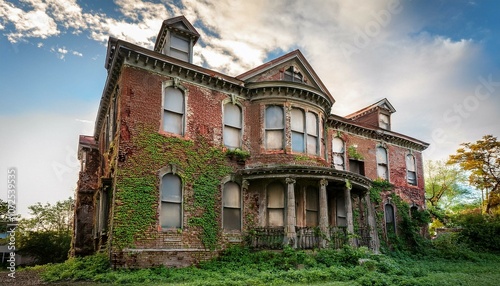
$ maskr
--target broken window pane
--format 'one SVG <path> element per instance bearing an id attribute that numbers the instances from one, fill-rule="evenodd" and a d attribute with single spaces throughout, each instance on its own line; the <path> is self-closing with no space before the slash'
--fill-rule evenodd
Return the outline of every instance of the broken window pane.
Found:
<path id="1" fill-rule="evenodd" d="M 380 114 L 379 117 L 379 127 L 383 128 L 384 129 L 390 129 L 390 125 L 389 116 L 384 114 Z"/>
<path id="2" fill-rule="evenodd" d="M 415 157 L 412 155 L 410 154 L 406 156 L 406 160 L 407 170 L 410 171 L 414 172 L 416 171 L 415 164 Z"/>
<path id="3" fill-rule="evenodd" d="M 334 137 L 332 140 L 332 152 L 337 153 L 344 153 L 344 144 L 343 140 L 337 137 Z"/>
<path id="4" fill-rule="evenodd" d="M 338 170 L 344 170 L 344 158 L 343 156 L 338 154 L 334 154 L 333 158 L 334 168 Z"/>
<path id="5" fill-rule="evenodd" d="M 337 222 L 337 226 L 347 226 L 347 216 L 345 206 L 345 201 L 344 197 L 337 197 L 336 202 L 336 210 Z"/>

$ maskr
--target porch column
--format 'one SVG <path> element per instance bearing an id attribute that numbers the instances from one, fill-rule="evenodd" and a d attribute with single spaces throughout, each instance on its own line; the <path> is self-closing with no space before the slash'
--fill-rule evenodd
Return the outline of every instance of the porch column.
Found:
<path id="1" fill-rule="evenodd" d="M 375 253 L 379 253 L 380 243 L 377 231 L 377 230 L 374 207 L 371 202 L 370 196 L 370 192 L 368 189 L 365 196 L 365 200 L 367 207 L 368 219 L 367 217 L 368 222 L 369 232 L 371 239 L 370 247 L 374 252 Z"/>
<path id="2" fill-rule="evenodd" d="M 346 179 L 346 184 L 344 188 L 345 207 L 346 211 L 347 229 L 347 234 L 351 236 L 349 239 L 349 243 L 351 246 L 355 246 L 355 241 L 352 237 L 353 233 L 354 235 L 353 214 L 352 208 L 351 193 L 352 185 L 348 179 Z"/>
<path id="3" fill-rule="evenodd" d="M 296 224 L 295 194 L 295 188 L 294 188 L 296 181 L 294 178 L 286 178 L 285 183 L 286 181 L 287 187 L 287 217 L 285 231 L 285 235 L 284 244 L 289 245 L 296 249 L 297 245 Z"/>
<path id="4" fill-rule="evenodd" d="M 319 182 L 320 189 L 319 190 L 319 227 L 321 232 L 324 236 L 320 238 L 320 246 L 321 248 L 325 248 L 328 240 L 330 239 L 328 228 L 328 212 L 327 208 L 328 208 L 327 200 L 326 187 L 328 184 L 328 180 L 322 178 Z"/>

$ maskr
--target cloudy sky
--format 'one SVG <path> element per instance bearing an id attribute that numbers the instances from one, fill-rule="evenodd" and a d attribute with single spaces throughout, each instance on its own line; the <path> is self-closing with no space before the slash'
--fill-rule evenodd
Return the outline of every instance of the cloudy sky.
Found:
<path id="1" fill-rule="evenodd" d="M 72 196 L 76 185 L 78 169 L 76 154 L 79 134 L 92 135 L 94 122 L 106 75 L 104 64 L 107 40 L 110 35 L 149 48 L 153 47 L 155 38 L 163 20 L 183 14 L 190 20 L 202 36 L 195 49 L 195 63 L 234 76 L 292 50 L 300 49 L 338 102 L 332 107 L 335 114 L 346 115 L 386 97 L 398 111 L 392 116 L 392 129 L 430 143 L 431 147 L 424 153 L 427 159 L 444 159 L 455 151 L 461 142 L 476 141 L 486 134 L 500 135 L 500 22 L 498 18 L 500 1 L 433 0 L 417 1 L 392 0 L 356 1 L 324 0 L 303 1 L 165 0 L 150 1 L 128 0 L 101 1 L 51 0 L 0 0 L 0 186 L 7 186 L 7 168 L 16 167 L 18 171 L 18 201 L 21 214 L 27 214 L 27 207 L 37 202 L 54 202 Z M 6 200 L 7 192 L 1 191 L 0 198 Z"/>

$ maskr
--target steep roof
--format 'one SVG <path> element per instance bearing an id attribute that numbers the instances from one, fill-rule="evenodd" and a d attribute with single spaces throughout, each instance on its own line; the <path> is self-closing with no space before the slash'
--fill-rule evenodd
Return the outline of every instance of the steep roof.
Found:
<path id="1" fill-rule="evenodd" d="M 352 119 L 350 120 L 355 120 L 360 117 L 370 113 L 373 112 L 378 109 L 382 109 L 387 111 L 391 114 L 397 111 L 395 109 L 392 105 L 388 100 L 389 99 L 385 98 L 375 103 L 355 112 L 345 116 L 345 118 Z"/>
<path id="2" fill-rule="evenodd" d="M 193 38 L 193 45 L 196 43 L 200 36 L 200 35 L 191 23 L 182 15 L 176 17 L 165 20 L 163 22 L 157 37 L 154 48 L 154 52 L 155 51 L 160 53 L 165 43 L 166 38 L 168 30 L 174 31 L 177 33 L 182 34 L 189 38 Z"/>
<path id="3" fill-rule="evenodd" d="M 260 75 L 264 74 L 269 71 L 273 69 L 286 63 L 292 63 L 299 66 L 299 68 L 305 77 L 309 79 L 308 85 L 310 85 L 319 90 L 326 95 L 331 100 L 332 104 L 336 101 L 335 100 L 321 80 L 312 67 L 300 51 L 298 49 L 270 61 L 252 69 L 236 77 L 236 79 L 242 80 L 246 83 L 253 82 L 257 82 Z"/>

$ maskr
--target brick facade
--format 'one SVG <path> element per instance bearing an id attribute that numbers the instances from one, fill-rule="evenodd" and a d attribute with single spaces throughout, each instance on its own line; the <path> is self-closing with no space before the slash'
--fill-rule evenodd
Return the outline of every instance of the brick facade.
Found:
<path id="1" fill-rule="evenodd" d="M 75 230 L 73 249 L 74 255 L 86 255 L 94 251 L 107 251 L 116 267 L 144 267 L 162 265 L 176 267 L 194 264 L 212 257 L 229 245 L 248 243 L 257 248 L 275 248 L 287 244 L 300 248 L 325 247 L 334 241 L 313 235 L 317 228 L 329 238 L 337 232 L 363 232 L 360 239 L 343 241 L 355 245 L 367 245 L 377 252 L 379 246 L 377 226 L 374 217 L 374 207 L 367 196 L 372 181 L 378 178 L 376 148 L 381 146 L 387 150 L 389 180 L 395 187 L 394 191 L 405 201 L 420 208 L 424 208 L 424 184 L 421 152 L 429 145 L 424 142 L 380 127 L 377 120 L 379 112 L 389 115 L 395 111 L 386 99 L 348 117 L 329 114 L 335 101 L 300 51 L 294 51 L 236 77 L 230 77 L 175 58 L 163 52 L 171 34 L 180 35 L 193 45 L 200 36 L 183 16 L 165 21 L 153 51 L 116 39 L 109 39 L 107 63 L 108 77 L 99 108 L 94 136 L 90 147 L 80 140 L 81 151 L 93 166 L 82 170 L 76 195 Z M 186 178 L 204 178 L 220 180 L 209 201 L 214 203 L 215 246 L 206 244 L 207 228 L 195 222 L 206 212 L 196 200 L 199 195 L 198 182 Z M 172 190 L 162 180 L 168 173 L 181 179 L 181 202 L 165 199 Z M 225 126 L 225 104 L 236 104 L 241 115 L 241 126 Z M 169 111 L 167 88 L 173 88 L 183 96 L 182 110 Z M 226 135 L 239 142 L 241 151 L 250 157 L 238 160 L 231 155 L 235 148 L 225 146 Z M 409 184 L 407 158 L 410 153 L 416 160 L 416 185 Z M 135 195 L 124 182 L 133 178 L 145 180 L 136 186 L 141 193 L 136 202 L 126 197 Z M 332 140 L 338 136 L 344 144 L 342 154 L 333 152 Z M 238 185 L 235 197 L 224 197 L 229 182 Z M 165 131 L 164 125 L 181 123 L 180 133 Z M 169 227 L 170 220 L 176 215 L 180 205 L 180 226 Z M 212 162 L 227 173 L 210 173 L 213 167 L 198 162 Z M 361 156 L 350 162 L 348 148 L 353 148 Z M 224 157 L 197 158 L 208 154 L 208 149 Z M 362 171 L 352 173 L 350 164 L 362 165 Z M 343 165 L 335 167 L 333 158 L 343 157 Z M 172 149 L 174 144 L 186 144 L 184 149 Z M 353 217 L 353 209 L 359 210 L 360 216 Z M 383 204 L 388 202 L 384 193 Z"/>

